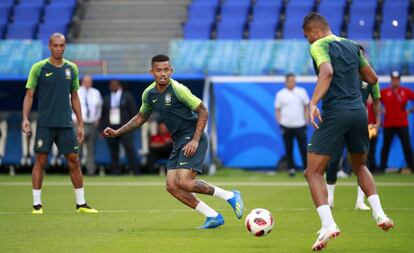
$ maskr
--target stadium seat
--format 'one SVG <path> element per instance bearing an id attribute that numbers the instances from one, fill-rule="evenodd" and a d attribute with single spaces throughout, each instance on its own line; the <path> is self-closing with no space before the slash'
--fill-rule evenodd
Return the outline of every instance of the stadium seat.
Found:
<path id="1" fill-rule="evenodd" d="M 350 20 L 358 19 L 359 20 L 363 20 L 366 22 L 374 22 L 375 18 L 376 10 L 376 6 L 368 5 L 352 5 L 350 9 Z"/>
<path id="2" fill-rule="evenodd" d="M 184 27 L 184 39 L 188 39 L 207 40 L 210 38 L 210 34 L 212 26 L 212 22 L 187 22 Z"/>
<path id="3" fill-rule="evenodd" d="M 352 6 L 363 6 L 376 7 L 377 3 L 377 0 L 364 0 L 362 1 L 352 1 Z"/>
<path id="4" fill-rule="evenodd" d="M 210 75 L 234 75 L 238 74 L 239 62 L 239 57 L 234 57 L 239 54 L 239 51 L 242 44 L 238 41 L 228 41 L 223 40 L 217 41 L 211 46 L 210 56 L 207 65 L 207 73 Z"/>
<path id="5" fill-rule="evenodd" d="M 242 5 L 230 3 L 223 5 L 221 11 L 221 22 L 228 22 L 232 23 L 241 22 L 245 22 L 247 18 L 249 7 L 249 5 Z"/>
<path id="6" fill-rule="evenodd" d="M 77 3 L 77 0 L 50 0 L 49 6 L 50 5 L 59 5 L 70 6 L 75 7 Z"/>
<path id="7" fill-rule="evenodd" d="M 358 40 L 365 40 L 372 39 L 373 37 L 373 33 L 374 23 L 373 19 L 371 22 L 366 22 L 363 20 L 354 19 L 349 22 L 348 27 L 348 38 Z"/>
<path id="8" fill-rule="evenodd" d="M 7 30 L 7 34 L 6 38 L 9 39 L 32 39 L 34 36 L 36 27 L 36 23 L 30 22 L 21 22 L 17 23 L 12 23 L 8 25 Z"/>
<path id="9" fill-rule="evenodd" d="M 385 20 L 383 21 L 381 26 L 380 35 L 381 39 L 405 39 L 406 37 L 406 31 L 407 21 L 406 19 L 404 20 L 392 20 L 394 21 L 389 20 Z"/>
<path id="10" fill-rule="evenodd" d="M 217 39 L 221 39 L 230 40 L 228 39 L 235 40 L 239 40 L 243 38 L 244 22 L 240 22 L 234 21 L 236 22 L 220 22 L 217 26 L 217 32 L 216 37 Z"/>
<path id="11" fill-rule="evenodd" d="M 279 19 L 279 17 L 281 6 L 273 5 L 268 6 L 264 5 L 260 5 L 262 6 L 255 6 L 253 9 L 253 20 L 258 21 L 262 21 L 277 22 Z"/>
<path id="12" fill-rule="evenodd" d="M 24 6 L 17 5 L 14 9 L 13 19 L 15 23 L 20 22 L 36 22 L 36 23 L 40 20 L 41 10 L 41 6 L 23 5 Z"/>
<path id="13" fill-rule="evenodd" d="M 0 3 L 0 9 L 3 8 L 11 8 L 14 4 L 14 0 L 1 0 Z"/>
<path id="14" fill-rule="evenodd" d="M 194 22 L 192 21 L 199 22 L 201 21 L 206 22 L 213 22 L 216 14 L 216 7 L 214 6 L 206 5 L 208 6 L 198 5 L 191 5 L 188 10 L 188 17 L 187 22 Z"/>
<path id="15" fill-rule="evenodd" d="M 303 18 L 312 10 L 313 3 L 312 1 L 308 1 L 306 2 L 290 3 L 287 5 L 285 15 L 286 19 L 285 21 L 296 23 L 301 23 L 303 22 Z"/>
<path id="16" fill-rule="evenodd" d="M 30 6 L 43 7 L 45 3 L 45 0 L 20 0 L 18 5 L 16 6 Z"/>
<path id="17" fill-rule="evenodd" d="M 330 24 L 334 23 L 337 24 L 338 22 L 343 20 L 344 13 L 346 2 L 344 1 L 329 1 L 326 0 L 322 1 L 318 8 L 318 13 L 325 17 Z"/>
<path id="18" fill-rule="evenodd" d="M 225 2 L 225 4 L 238 5 L 249 6 L 251 1 L 249 0 L 225 0 L 224 4 Z"/>
<path id="19" fill-rule="evenodd" d="M 214 7 L 218 6 L 220 0 L 194 0 L 191 2 L 191 6 L 201 5 L 202 6 L 216 6 Z"/>
<path id="20" fill-rule="evenodd" d="M 277 22 L 260 20 L 258 21 L 255 20 L 249 24 L 249 38 L 252 39 L 274 39 L 276 30 Z"/>
<path id="21" fill-rule="evenodd" d="M 7 6 L 0 6 L 0 24 L 7 24 L 9 20 L 9 17 L 11 8 Z"/>
<path id="22" fill-rule="evenodd" d="M 283 32 L 283 38 L 286 39 L 305 39 L 303 32 L 302 25 L 302 21 L 298 21 L 298 20 L 291 21 L 287 20 L 288 21 L 285 21 Z"/>
<path id="23" fill-rule="evenodd" d="M 282 0 L 256 0 L 255 5 L 256 6 L 282 6 Z"/>
<path id="24" fill-rule="evenodd" d="M 50 5 L 49 5 L 45 7 L 44 19 L 43 17 L 45 23 L 54 22 L 55 20 L 59 20 L 60 22 L 64 22 L 68 23 L 71 21 L 73 12 L 73 8 L 70 6 Z"/>
<path id="25" fill-rule="evenodd" d="M 68 25 L 65 23 L 54 23 L 50 24 L 48 23 L 44 23 L 39 25 L 38 33 L 37 38 L 41 40 L 45 43 L 46 42 L 48 42 L 50 35 L 56 32 L 62 33 L 62 34 L 66 35 L 68 29 Z"/>
<path id="26" fill-rule="evenodd" d="M 4 38 L 3 37 L 5 33 L 5 26 L 6 28 L 5 24 L 0 24 L 0 40 Z"/>

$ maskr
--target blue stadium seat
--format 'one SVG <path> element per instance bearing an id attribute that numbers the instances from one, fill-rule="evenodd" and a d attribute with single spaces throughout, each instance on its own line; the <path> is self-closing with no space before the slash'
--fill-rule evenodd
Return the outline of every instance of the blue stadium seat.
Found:
<path id="1" fill-rule="evenodd" d="M 255 5 L 256 6 L 282 6 L 282 0 L 256 0 Z"/>
<path id="2" fill-rule="evenodd" d="M 252 39 L 274 39 L 276 30 L 277 22 L 268 21 L 260 20 L 259 21 L 255 20 L 249 24 L 249 38 Z"/>
<path id="3" fill-rule="evenodd" d="M 45 0 L 20 0 L 18 5 L 16 6 L 33 6 L 40 7 L 44 6 L 45 2 Z"/>
<path id="4" fill-rule="evenodd" d="M 5 33 L 5 32 L 6 28 L 5 30 L 6 25 L 4 24 L 0 24 L 0 40 L 4 38 L 3 37 Z"/>
<path id="5" fill-rule="evenodd" d="M 211 6 L 216 6 L 214 7 L 218 6 L 219 2 L 219 0 L 194 0 L 191 2 L 191 6 L 201 5 L 204 6 L 208 5 Z"/>
<path id="6" fill-rule="evenodd" d="M 342 1 L 330 1 L 324 0 L 326 1 L 322 1 L 318 8 L 318 13 L 325 17 L 330 24 L 333 23 L 337 24 L 339 22 L 338 20 L 342 21 L 343 19 L 346 2 L 344 0 Z"/>
<path id="7" fill-rule="evenodd" d="M 363 20 L 354 19 L 356 20 L 351 20 L 348 25 L 348 38 L 355 40 L 365 40 L 372 39 L 373 37 L 373 33 L 374 23 L 373 19 L 371 22 L 366 22 Z"/>
<path id="8" fill-rule="evenodd" d="M 237 22 L 220 22 L 217 27 L 217 39 L 223 39 L 230 40 L 228 39 L 235 40 L 239 40 L 243 38 L 244 22 L 239 22 L 235 21 Z"/>
<path id="9" fill-rule="evenodd" d="M 7 6 L 0 6 L 0 24 L 7 24 L 9 20 L 9 17 L 11 8 Z"/>
<path id="10" fill-rule="evenodd" d="M 14 0 L 1 0 L 0 3 L 0 8 L 7 7 L 7 8 L 11 8 L 14 4 Z"/>
<path id="11" fill-rule="evenodd" d="M 374 21 L 376 12 L 376 6 L 366 5 L 352 5 L 350 9 L 350 19 L 352 20 L 356 18 L 357 19 L 364 20 L 368 22 Z"/>
<path id="12" fill-rule="evenodd" d="M 397 20 L 390 21 L 390 20 L 384 21 L 386 20 L 383 21 L 381 26 L 380 35 L 381 39 L 405 39 L 406 37 L 406 33 L 407 19 L 399 21 Z"/>
<path id="13" fill-rule="evenodd" d="M 40 20 L 41 10 L 41 6 L 23 5 L 24 6 L 19 5 L 14 8 L 14 10 L 13 19 L 15 23 L 18 22 L 37 22 Z"/>
<path id="14" fill-rule="evenodd" d="M 332 21 L 328 20 L 330 28 L 333 34 L 340 36 L 341 32 L 342 22 L 342 20 L 336 20 Z"/>
<path id="15" fill-rule="evenodd" d="M 362 0 L 364 1 L 358 0 L 360 1 L 356 0 L 358 1 L 352 1 L 352 6 L 365 6 L 376 7 L 377 3 L 377 0 Z"/>
<path id="16" fill-rule="evenodd" d="M 56 32 L 66 35 L 67 34 L 68 26 L 66 23 L 51 23 L 53 24 L 48 23 L 44 23 L 39 25 L 37 38 L 43 41 L 44 42 L 48 42 L 50 35 Z"/>
<path id="17" fill-rule="evenodd" d="M 210 34 L 212 26 L 212 22 L 187 22 L 184 27 L 184 39 L 188 39 L 207 40 L 210 38 Z"/>
<path id="18" fill-rule="evenodd" d="M 191 5 L 188 10 L 188 22 L 196 21 L 197 22 L 202 21 L 209 22 L 213 22 L 215 17 L 216 10 L 216 6 L 205 5 L 207 6 L 199 5 Z"/>
<path id="19" fill-rule="evenodd" d="M 301 23 L 303 22 L 303 18 L 312 10 L 313 1 L 306 1 L 308 2 L 298 3 L 289 3 L 286 8 L 286 14 L 285 12 L 286 20 L 286 21 L 291 22 L 297 23 Z"/>
<path id="20" fill-rule="evenodd" d="M 238 5 L 249 6 L 251 2 L 250 0 L 225 0 L 224 4 Z"/>
<path id="21" fill-rule="evenodd" d="M 71 6 L 72 8 L 76 6 L 77 2 L 77 0 L 50 0 L 49 6 L 50 5 L 56 5 Z"/>
<path id="22" fill-rule="evenodd" d="M 381 29 L 381 38 L 386 39 L 405 39 L 405 35 L 408 18 L 408 2 L 398 1 L 400 2 L 386 2 L 383 7 L 383 11 Z"/>
<path id="23" fill-rule="evenodd" d="M 283 38 L 286 39 L 305 39 L 303 32 L 302 25 L 302 20 L 290 20 L 292 21 L 286 20 L 284 25 L 283 34 Z"/>
<path id="24" fill-rule="evenodd" d="M 279 17 L 281 6 L 274 5 L 268 6 L 263 5 L 259 6 L 255 6 L 253 10 L 253 20 L 258 21 L 264 21 L 277 22 L 279 19 Z"/>
<path id="25" fill-rule="evenodd" d="M 232 23 L 239 22 L 245 22 L 247 18 L 249 7 L 248 5 L 241 5 L 229 3 L 223 5 L 221 11 L 221 22 L 228 22 Z"/>
<path id="26" fill-rule="evenodd" d="M 37 23 L 27 22 L 21 22 L 19 23 L 12 23 L 8 25 L 6 38 L 9 39 L 32 39 L 34 36 Z"/>
<path id="27" fill-rule="evenodd" d="M 68 23 L 71 21 L 73 12 L 73 8 L 70 6 L 50 5 L 49 5 L 45 7 L 44 19 L 43 17 L 45 23 L 53 22 L 54 21 L 59 20 L 60 22 L 64 22 Z"/>

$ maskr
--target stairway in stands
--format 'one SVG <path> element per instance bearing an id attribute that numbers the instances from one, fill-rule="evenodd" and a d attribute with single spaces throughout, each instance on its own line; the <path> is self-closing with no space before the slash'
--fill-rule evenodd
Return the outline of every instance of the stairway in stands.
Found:
<path id="1" fill-rule="evenodd" d="M 84 13 L 80 23 L 80 28 L 78 36 L 71 41 L 77 43 L 100 43 L 100 54 L 102 59 L 108 61 L 110 73 L 144 73 L 148 71 L 149 67 L 149 61 L 153 55 L 161 53 L 168 54 L 169 44 L 170 40 L 182 38 L 182 24 L 186 19 L 187 11 L 187 7 L 191 0 L 91 0 L 83 2 L 82 8 Z"/>

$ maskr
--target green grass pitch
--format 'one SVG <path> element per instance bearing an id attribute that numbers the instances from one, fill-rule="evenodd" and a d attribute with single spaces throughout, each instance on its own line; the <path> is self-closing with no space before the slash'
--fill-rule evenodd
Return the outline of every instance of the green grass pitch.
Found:
<path id="1" fill-rule="evenodd" d="M 299 252 L 310 252 L 320 226 L 320 222 L 312 202 L 306 182 L 301 174 L 292 179 L 285 174 L 269 175 L 250 172 L 223 170 L 216 175 L 209 177 L 201 177 L 226 189 L 239 189 L 242 193 L 247 213 L 251 209 L 260 207 L 268 209 L 273 215 L 276 223 L 273 231 L 265 237 L 257 238 L 250 235 L 244 227 L 244 219 L 237 220 L 230 206 L 224 201 L 208 196 L 200 196 L 206 203 L 222 213 L 225 219 L 225 225 L 216 230 L 198 230 L 194 228 L 203 223 L 204 219 L 201 215 L 178 202 L 165 191 L 164 178 L 156 176 L 140 177 L 85 177 L 86 199 L 90 205 L 101 211 L 96 215 L 75 214 L 74 194 L 68 176 L 46 175 L 43 188 L 42 199 L 45 211 L 45 215 L 34 215 L 30 214 L 32 201 L 31 190 L 31 180 L 29 175 L 10 177 L 4 175 L 0 176 L 0 252 L 59 252 L 141 252 Z M 340 237 L 329 243 L 325 252 L 413 252 L 414 244 L 414 175 L 385 175 L 376 178 L 381 199 L 386 212 L 393 218 L 396 227 L 387 233 L 377 229 L 370 212 L 354 211 L 356 192 L 355 177 L 340 180 L 336 190 L 334 216 L 342 232 Z"/>

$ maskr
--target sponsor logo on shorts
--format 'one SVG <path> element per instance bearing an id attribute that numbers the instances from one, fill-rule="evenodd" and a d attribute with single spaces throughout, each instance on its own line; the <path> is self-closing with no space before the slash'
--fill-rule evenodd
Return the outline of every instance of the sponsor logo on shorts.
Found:
<path id="1" fill-rule="evenodd" d="M 39 139 L 37 143 L 37 147 L 40 148 L 43 146 L 43 140 L 41 139 Z"/>
<path id="2" fill-rule="evenodd" d="M 179 164 L 180 166 L 188 164 L 188 162 L 180 162 Z"/>
<path id="3" fill-rule="evenodd" d="M 74 149 L 77 150 L 79 149 L 79 146 L 74 146 Z"/>

